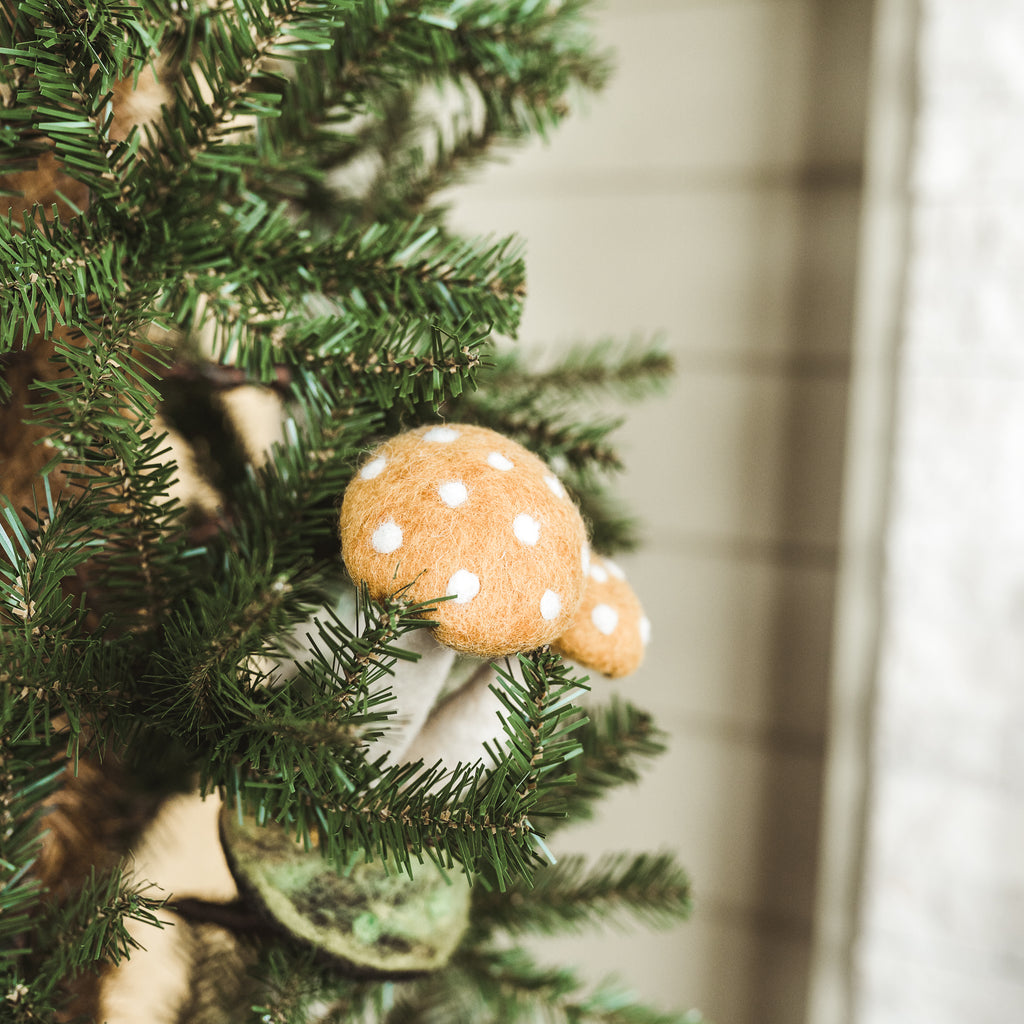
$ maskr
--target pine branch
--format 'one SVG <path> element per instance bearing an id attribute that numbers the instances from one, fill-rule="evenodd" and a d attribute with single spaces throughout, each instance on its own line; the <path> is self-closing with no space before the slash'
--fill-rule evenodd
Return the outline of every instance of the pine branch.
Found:
<path id="1" fill-rule="evenodd" d="M 313 1015 L 325 1024 L 367 1024 L 384 1021 L 395 983 L 351 978 L 326 965 L 313 951 L 298 945 L 280 944 L 261 948 L 258 960 L 251 973 L 259 981 L 254 997 L 254 1013 L 265 1015 L 258 1019 L 279 1024 L 307 1024 Z"/>
<path id="2" fill-rule="evenodd" d="M 369 219 L 406 215 L 421 209 L 431 194 L 454 181 L 497 145 L 549 130 L 565 116 L 570 92 L 600 89 L 608 75 L 608 57 L 596 54 L 583 17 L 585 5 L 522 2 L 425 5 L 407 2 L 363 7 L 336 36 L 332 49 L 313 54 L 288 78 L 267 85 L 281 90 L 281 117 L 258 126 L 264 166 L 250 182 L 255 188 L 275 189 L 311 204 L 326 194 L 328 173 L 370 159 L 380 168 L 366 193 L 352 206 Z M 440 133 L 436 114 L 425 115 L 419 100 L 428 89 L 444 88 L 465 98 L 457 142 L 449 147 L 439 143 L 434 157 L 425 159 L 417 138 Z M 469 115 L 473 104 L 485 107 L 482 125 Z M 344 194 L 332 199 L 347 206 Z"/>
<path id="3" fill-rule="evenodd" d="M 552 787 L 548 778 L 553 772 L 562 771 L 580 752 L 580 746 L 572 735 L 583 723 L 574 713 L 570 701 L 582 694 L 582 683 L 558 657 L 546 649 L 528 655 L 520 655 L 517 660 L 524 681 L 520 684 L 510 671 L 497 670 L 499 688 L 494 690 L 508 713 L 501 720 L 509 740 L 508 753 L 501 761 L 525 780 L 524 796 L 542 814 L 552 807 Z"/>
<path id="4" fill-rule="evenodd" d="M 23 348 L 38 331 L 50 336 L 60 324 L 98 339 L 101 328 L 139 315 L 151 294 L 143 282 L 128 283 L 122 270 L 131 263 L 130 251 L 123 241 L 111 237 L 103 238 L 78 231 L 75 223 L 64 226 L 41 215 L 17 227 L 11 217 L 0 219 L 0 352 Z"/>
<path id="5" fill-rule="evenodd" d="M 275 686 L 273 678 L 257 673 L 246 685 L 232 687 L 230 715 L 221 726 L 206 728 L 211 749 L 202 769 L 201 785 L 206 789 L 235 783 L 239 765 L 244 765 L 253 779 L 288 780 L 302 777 L 315 792 L 350 791 L 377 773 L 365 764 L 361 748 L 374 734 L 373 727 L 385 720 L 390 694 L 386 689 L 370 689 L 388 676 L 397 660 L 415 660 L 400 643 L 403 636 L 430 623 L 423 605 L 408 605 L 399 600 L 386 604 L 372 602 L 364 593 L 358 602 L 355 628 L 350 628 L 328 608 L 319 613 L 311 658 L 296 665 L 296 677 L 285 686 Z M 262 802 L 253 809 L 261 821 L 268 810 Z M 300 824 L 299 833 L 308 840 L 310 834 Z"/>
<path id="6" fill-rule="evenodd" d="M 476 919 L 514 934 L 552 934 L 564 932 L 578 933 L 596 924 L 620 927 L 630 918 L 646 926 L 666 927 L 688 916 L 691 909 L 689 880 L 670 854 L 654 855 L 642 853 L 635 855 L 608 855 L 590 869 L 584 857 L 563 858 L 557 864 L 536 873 L 532 888 L 518 886 L 505 898 L 478 888 L 474 901 Z"/>
<path id="7" fill-rule="evenodd" d="M 271 459 L 233 485 L 220 532 L 201 550 L 189 552 L 193 587 L 185 594 L 172 590 L 163 604 L 167 610 L 167 625 L 162 638 L 163 651 L 154 651 L 148 668 L 141 673 L 142 687 L 162 716 L 181 716 L 180 738 L 195 737 L 200 729 L 227 715 L 233 700 L 240 700 L 237 665 L 276 651 L 278 638 L 321 602 L 325 582 L 336 570 L 336 542 L 330 543 L 331 556 L 319 553 L 325 538 L 334 537 L 335 497 L 342 491 L 367 434 L 377 426 L 376 416 L 337 415 L 338 398 L 324 382 L 317 382 L 312 399 L 303 404 L 305 427 L 288 422 L 289 443 L 277 446 Z M 244 672 L 252 689 L 262 683 L 259 671 Z M 217 711 L 222 699 L 229 707 Z M 247 715 L 253 710 L 242 701 Z"/>
<path id="8" fill-rule="evenodd" d="M 575 1024 L 591 1021 L 595 1024 L 710 1024 L 698 1010 L 665 1013 L 638 1002 L 634 993 L 613 981 L 605 983 L 569 1011 L 569 1019 Z"/>
<path id="9" fill-rule="evenodd" d="M 519 877 L 527 877 L 541 858 L 541 843 L 528 815 L 545 809 L 554 814 L 549 777 L 577 749 L 569 736 L 578 723 L 567 700 L 579 687 L 555 655 L 537 653 L 531 658 L 520 657 L 523 684 L 506 677 L 502 694 L 508 713 L 505 725 L 511 739 L 511 753 L 491 772 L 470 765 L 447 774 L 436 768 L 413 764 L 384 768 L 382 763 L 372 765 L 339 749 L 299 750 L 281 745 L 280 760 L 257 771 L 245 769 L 236 758 L 223 760 L 206 779 L 205 785 L 222 787 L 230 804 L 258 820 L 284 821 L 297 839 L 311 845 L 314 832 L 322 855 L 341 865 L 356 851 L 393 861 L 412 874 L 414 861 L 426 857 L 443 867 L 487 865 L 489 875 L 500 889 Z M 365 693 L 347 691 L 356 717 L 366 712 Z"/>
<path id="10" fill-rule="evenodd" d="M 11 738 L 49 733 L 53 719 L 63 714 L 70 745 L 75 743 L 85 717 L 108 713 L 122 702 L 117 690 L 129 678 L 135 640 L 130 634 L 109 637 L 85 628 L 86 609 L 63 585 L 94 561 L 106 543 L 96 527 L 116 533 L 121 523 L 108 515 L 106 502 L 97 494 L 88 494 L 78 501 L 57 503 L 51 499 L 36 529 L 29 529 L 8 503 L 0 503 L 0 641 L 3 651 L 0 680 L 3 685 L 4 720 L 0 735 Z"/>
<path id="11" fill-rule="evenodd" d="M 125 173 L 135 159 L 139 136 L 132 132 L 124 142 L 110 137 L 114 118 L 111 102 L 118 80 L 154 58 L 160 32 L 138 5 L 106 2 L 69 5 L 40 0 L 17 4 L 17 14 L 5 16 L 0 24 L 0 53 L 4 57 L 1 81 L 9 89 L 0 144 L 8 150 L 0 164 L 0 185 L 6 172 L 29 168 L 36 158 L 51 149 L 56 154 L 61 172 L 82 183 L 94 196 L 118 204 Z"/>
<path id="12" fill-rule="evenodd" d="M 9 69 L 22 68 L 33 74 L 39 74 L 40 57 L 52 57 L 61 61 L 65 69 L 81 74 L 87 81 L 101 73 L 105 85 L 121 72 L 128 61 L 155 45 L 153 22 L 147 20 L 147 7 L 140 5 L 111 2 L 83 2 L 72 8 L 43 0 L 22 0 L 15 7 L 5 3 L 4 16 L 0 23 L 0 47 L 11 59 L 4 65 Z M 62 97 L 70 97 L 80 90 L 82 83 L 66 73 L 62 78 L 54 77 L 49 90 Z"/>
<path id="13" fill-rule="evenodd" d="M 96 972 L 103 964 L 115 964 L 143 945 L 126 927 L 129 920 L 157 927 L 163 926 L 156 914 L 164 902 L 147 895 L 148 885 L 126 886 L 117 872 L 103 877 L 91 876 L 72 898 L 64 903 L 40 902 L 35 909 L 33 928 L 25 934 L 26 947 L 18 960 L 8 965 L 0 964 L 0 990 L 6 994 L 6 1020 L 29 1021 L 50 1020 L 67 1008 L 73 997 L 68 985 L 85 972 Z"/>
<path id="14" fill-rule="evenodd" d="M 0 500 L 0 545 L 6 558 L 0 561 L 0 621 L 3 625 L 5 640 L 9 641 L 15 631 L 35 641 L 54 634 L 65 634 L 69 637 L 78 630 L 83 613 L 59 587 L 60 581 L 70 576 L 102 546 L 102 539 L 90 535 L 91 511 L 86 503 L 57 506 L 51 495 L 45 525 L 31 532 L 19 514 L 5 498 Z"/>
<path id="15" fill-rule="evenodd" d="M 466 75 L 475 82 L 488 103 L 488 115 L 496 121 L 507 122 L 508 131 L 543 133 L 567 113 L 562 98 L 572 85 L 597 90 L 608 76 L 608 57 L 595 56 L 593 43 L 580 16 L 586 5 L 579 2 L 552 4 L 515 0 L 497 5 L 481 2 L 423 12 L 418 4 L 408 1 L 391 5 L 387 18 L 342 35 L 334 47 L 340 73 L 338 86 L 360 93 L 380 81 L 390 81 L 400 66 L 402 81 L 411 78 L 437 82 Z"/>
<path id="16" fill-rule="evenodd" d="M 574 971 L 562 968 L 547 968 L 537 965 L 522 949 L 498 950 L 467 945 L 462 946 L 449 970 L 426 980 L 402 995 L 387 1024 L 479 1024 L 484 1021 L 506 1024 L 536 1024 L 539 1020 L 559 1024 L 702 1024 L 702 1017 L 693 1013 L 661 1013 L 638 1002 L 633 995 L 610 983 L 605 983 L 589 994 Z M 474 1000 L 466 994 L 467 990 L 478 997 Z"/>
<path id="17" fill-rule="evenodd" d="M 546 460 L 561 463 L 576 471 L 614 471 L 622 468 L 622 462 L 616 450 L 606 442 L 606 437 L 621 425 L 619 421 L 600 423 L 581 423 L 565 419 L 559 414 L 536 415 L 494 406 L 484 397 L 477 401 L 474 396 L 467 396 L 466 401 L 451 408 L 452 419 L 474 422 L 511 436 Z"/>
<path id="18" fill-rule="evenodd" d="M 138 342 L 137 325 L 128 320 L 116 329 L 99 333 L 94 326 L 81 337 L 55 339 L 53 361 L 61 370 L 55 379 L 36 381 L 32 390 L 42 399 L 31 407 L 32 421 L 50 429 L 54 436 L 50 443 L 68 460 L 97 467 L 130 459 L 142 446 L 141 437 L 154 414 L 158 393 L 147 378 L 152 359 L 143 360 L 135 349 Z M 156 355 L 152 347 L 145 355 Z"/>
<path id="19" fill-rule="evenodd" d="M 302 397 L 304 404 L 323 404 L 325 392 L 331 390 L 358 408 L 387 410 L 389 431 L 395 432 L 408 420 L 418 421 L 436 418 L 437 410 L 451 399 L 476 386 L 476 380 L 488 334 L 459 324 L 453 333 L 423 322 L 381 328 L 381 332 L 369 331 L 333 318 L 314 321 L 296 331 L 290 349 L 303 365 L 296 371 L 294 391 Z"/>
<path id="20" fill-rule="evenodd" d="M 469 241 L 451 237 L 417 219 L 409 223 L 360 225 L 346 223 L 327 240 L 314 242 L 308 229 L 299 230 L 283 204 L 274 209 L 252 194 L 233 207 L 214 210 L 198 206 L 175 233 L 174 251 L 160 255 L 174 266 L 188 269 L 168 286 L 164 303 L 185 328 L 203 314 L 211 316 L 217 325 L 216 347 L 223 357 L 245 360 L 246 337 L 260 321 L 308 313 L 301 304 L 311 294 L 326 295 L 336 316 L 350 325 L 375 326 L 401 308 L 404 318 L 454 325 L 469 320 L 510 334 L 515 332 L 521 312 L 524 272 L 518 244 L 510 239 Z"/>
<path id="21" fill-rule="evenodd" d="M 594 803 L 612 787 L 639 782 L 640 775 L 638 761 L 656 756 L 664 752 L 663 733 L 655 727 L 651 716 L 629 704 L 615 699 L 606 707 L 588 708 L 589 720 L 581 725 L 578 736 L 582 751 L 573 764 L 571 777 L 558 780 L 560 786 L 559 795 L 565 802 L 567 820 L 580 821 L 592 816 Z"/>
<path id="22" fill-rule="evenodd" d="M 161 122 L 148 130 L 150 155 L 146 162 L 146 175 L 150 183 L 142 193 L 158 201 L 187 189 L 187 179 L 195 171 L 207 180 L 224 170 L 237 176 L 241 169 L 238 150 L 226 151 L 222 140 L 239 118 L 277 116 L 279 97 L 272 92 L 255 92 L 249 87 L 260 75 L 267 75 L 273 62 L 295 59 L 329 44 L 331 30 L 359 7 L 356 0 L 329 2 L 293 0 L 242 0 L 232 7 L 179 8 L 173 29 L 164 40 L 164 47 L 173 54 L 182 74 L 174 86 L 175 97 Z M 253 155 L 246 154 L 245 164 L 253 161 Z"/>
<path id="23" fill-rule="evenodd" d="M 227 565 L 228 576 L 192 600 L 189 608 L 174 611 L 163 636 L 168 651 L 156 655 L 154 664 L 142 682 L 142 690 L 151 700 L 155 714 L 173 723 L 173 732 L 184 741 L 197 741 L 202 734 L 222 726 L 240 714 L 255 713 L 248 690 L 262 683 L 261 673 L 240 673 L 237 666 L 265 651 L 272 633 L 283 631 L 309 608 L 290 599 L 292 587 L 285 576 L 273 573 L 273 565 L 256 568 L 240 559 L 232 559 Z"/>
<path id="24" fill-rule="evenodd" d="M 42 739 L 42 730 L 30 731 L 16 726 L 13 713 L 16 696 L 10 680 L 3 680 L 0 719 L 5 742 L 0 758 L 0 972 L 18 972 L 18 964 L 29 948 L 24 935 L 32 925 L 42 893 L 38 880 L 30 872 L 38 854 L 43 803 L 59 788 L 64 771 L 63 766 L 53 768 L 52 759 L 56 753 L 56 743 Z"/>
<path id="25" fill-rule="evenodd" d="M 183 561 L 186 543 L 178 522 L 180 509 L 167 495 L 176 467 L 168 459 L 163 439 L 146 429 L 154 413 L 157 393 L 145 375 L 154 362 L 152 346 L 142 358 L 134 349 L 131 324 L 118 331 L 105 334 L 90 345 L 56 342 L 52 361 L 63 371 L 52 380 L 39 380 L 32 388 L 41 399 L 30 408 L 32 422 L 50 431 L 46 443 L 55 456 L 42 472 L 53 471 L 53 479 L 43 476 L 48 505 L 45 529 L 50 535 L 49 552 L 54 552 L 53 538 L 62 537 L 77 554 L 74 562 L 46 563 L 46 573 L 59 568 L 65 572 L 52 585 L 74 572 L 104 579 L 103 598 L 89 601 L 89 610 L 96 616 L 121 613 L 120 628 L 149 629 L 160 621 L 163 608 L 180 587 L 187 585 L 187 566 Z M 57 507 L 52 491 L 60 487 L 60 504 L 68 509 L 60 516 L 61 530 L 52 530 Z M 78 529 L 69 536 L 66 531 L 77 521 Z"/>
<path id="26" fill-rule="evenodd" d="M 578 347 L 552 367 L 540 370 L 529 370 L 530 356 L 514 351 L 498 352 L 481 374 L 479 390 L 452 404 L 447 412 L 454 419 L 478 422 L 512 435 L 550 461 L 564 479 L 589 524 L 595 549 L 606 551 L 628 550 L 636 546 L 636 523 L 609 493 L 602 477 L 622 467 L 619 455 L 606 439 L 618 425 L 617 421 L 580 422 L 583 402 L 605 399 L 609 394 L 630 400 L 661 387 L 671 364 L 657 346 L 639 348 L 634 344 L 621 348 L 606 340 L 591 347 Z M 561 400 L 561 411 L 552 415 L 552 401 Z"/>
<path id="27" fill-rule="evenodd" d="M 436 607 L 436 602 L 408 603 L 400 591 L 388 601 L 373 601 L 364 585 L 357 593 L 354 625 L 350 628 L 332 608 L 326 608 L 316 621 L 319 644 L 314 638 L 311 657 L 295 666 L 298 676 L 320 693 L 336 694 L 340 685 L 343 694 L 364 692 L 390 674 L 397 660 L 417 661 L 419 657 L 405 650 L 399 642 L 406 634 L 435 625 L 431 613 Z"/>
<path id="28" fill-rule="evenodd" d="M 633 401 L 662 388 L 672 363 L 657 344 L 644 346 L 634 342 L 623 346 L 607 340 L 588 346 L 578 346 L 552 366 L 539 370 L 530 367 L 542 360 L 512 349 L 493 354 L 480 374 L 478 390 L 449 405 L 450 418 L 481 423 L 514 436 L 552 462 L 585 516 L 594 548 L 603 552 L 629 551 L 638 546 L 637 522 L 605 486 L 604 476 L 622 467 L 617 451 L 605 440 L 618 425 L 614 422 L 584 422 L 586 403 L 599 402 L 605 407 L 608 396 Z M 557 402 L 560 411 L 552 415 L 551 408 Z"/>
<path id="29" fill-rule="evenodd" d="M 499 153 L 508 140 L 494 124 L 483 127 L 462 129 L 451 144 L 446 143 L 442 129 L 435 129 L 433 157 L 428 157 L 423 146 L 410 147 L 405 156 L 405 167 L 385 164 L 366 197 L 366 203 L 378 218 L 406 214 L 423 214 L 434 195 L 464 180 L 476 169 Z"/>
<path id="30" fill-rule="evenodd" d="M 554 393 L 575 401 L 586 399 L 604 401 L 610 396 L 633 402 L 662 391 L 672 370 L 672 359 L 659 342 L 648 344 L 633 342 L 623 345 L 614 339 L 604 340 L 571 348 L 552 366 L 538 370 L 529 368 L 541 361 L 533 355 L 513 350 L 498 355 L 484 382 L 496 399 L 511 405 L 550 401 Z"/>
<path id="31" fill-rule="evenodd" d="M 127 921 L 135 921 L 159 928 L 164 927 L 155 913 L 164 906 L 165 899 L 146 895 L 153 888 L 148 882 L 127 884 L 118 872 L 104 877 L 91 877 L 72 899 L 56 908 L 38 932 L 40 949 L 53 950 L 48 967 L 58 977 L 73 976 L 91 965 L 101 963 L 118 963 L 144 944 L 127 930 Z"/>
<path id="32" fill-rule="evenodd" d="M 153 912 L 161 903 L 148 897 L 142 889 L 123 886 L 119 875 L 93 876 L 75 893 L 47 894 L 32 873 L 39 854 L 45 820 L 45 807 L 64 783 L 65 770 L 56 736 L 44 740 L 42 728 L 30 729 L 18 724 L 21 698 L 9 677 L 1 679 L 0 731 L 5 738 L 0 760 L 0 991 L 3 995 L 0 1012 L 4 1020 L 44 1021 L 67 1001 L 66 983 L 82 971 L 96 968 L 102 962 L 116 962 L 137 944 L 124 927 L 128 919 L 154 923 Z"/>
<path id="33" fill-rule="evenodd" d="M 259 468 L 250 468 L 240 480 L 234 480 L 226 491 L 223 530 L 209 545 L 209 569 L 221 579 L 232 575 L 222 564 L 225 558 L 265 567 L 265 579 L 269 587 L 284 573 L 293 589 L 301 573 L 308 571 L 314 576 L 326 570 L 337 571 L 337 498 L 344 490 L 363 451 L 383 429 L 383 413 L 359 396 L 343 391 L 329 373 L 317 373 L 314 369 L 296 374 L 293 380 L 293 400 L 289 410 L 294 416 L 283 423 L 286 440 L 273 446 L 266 461 Z"/>
<path id="34" fill-rule="evenodd" d="M 358 93 L 380 82 L 417 80 L 442 81 L 454 74 L 479 73 L 525 90 L 540 66 L 546 70 L 550 94 L 560 94 L 571 81 L 594 89 L 602 83 L 607 71 L 607 61 L 593 56 L 592 42 L 581 26 L 580 13 L 584 5 L 577 2 L 550 4 L 515 0 L 501 4 L 479 2 L 463 4 L 453 10 L 449 5 L 433 4 L 426 10 L 414 0 L 401 0 L 395 3 L 377 5 L 374 16 L 348 25 L 348 30 L 338 35 L 332 56 L 337 74 L 332 80 L 339 91 Z M 562 47 L 554 60 L 555 46 Z"/>
<path id="35" fill-rule="evenodd" d="M 468 242 L 447 236 L 437 226 L 427 226 L 419 218 L 393 226 L 375 223 L 355 238 L 341 236 L 329 252 L 328 263 L 336 268 L 337 278 L 326 280 L 325 292 L 342 296 L 349 295 L 353 308 L 364 305 L 372 312 L 381 312 L 399 305 L 423 317 L 438 316 L 457 321 L 471 316 L 505 333 L 514 333 L 518 321 L 519 309 L 524 293 L 524 274 L 519 243 L 514 240 Z"/>

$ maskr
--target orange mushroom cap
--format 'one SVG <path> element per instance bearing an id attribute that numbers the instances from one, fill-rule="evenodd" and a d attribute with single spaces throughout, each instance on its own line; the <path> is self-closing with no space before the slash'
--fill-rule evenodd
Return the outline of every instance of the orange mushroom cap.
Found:
<path id="1" fill-rule="evenodd" d="M 517 443 L 487 428 L 459 424 L 419 428 L 388 440 L 373 451 L 346 489 L 340 516 L 341 553 L 353 581 L 366 583 L 372 596 L 381 599 L 405 588 L 409 600 L 422 601 L 451 596 L 432 612 L 438 641 L 461 652 L 491 659 L 549 644 L 570 626 L 585 583 L 586 533 L 582 518 L 557 477 L 543 461 Z"/>
<path id="2" fill-rule="evenodd" d="M 587 668 L 613 678 L 633 673 L 642 662 L 650 631 L 650 624 L 639 601 L 620 568 L 610 560 L 592 554 L 589 565 L 586 587 L 575 617 L 569 629 L 551 644 L 557 652 Z"/>

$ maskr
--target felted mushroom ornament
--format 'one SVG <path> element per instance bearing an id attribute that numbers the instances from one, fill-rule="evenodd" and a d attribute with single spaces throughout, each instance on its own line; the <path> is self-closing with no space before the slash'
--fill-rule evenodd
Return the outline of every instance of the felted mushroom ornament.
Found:
<path id="1" fill-rule="evenodd" d="M 584 524 L 560 480 L 543 461 L 517 443 L 489 429 L 461 424 L 419 428 L 384 442 L 369 455 L 344 494 L 340 526 L 343 559 L 354 582 L 366 584 L 372 597 L 382 599 L 404 589 L 410 600 L 424 601 L 446 594 L 433 613 L 437 643 L 483 660 L 463 686 L 453 689 L 424 720 L 405 706 L 415 685 L 394 688 L 400 720 L 416 722 L 412 739 L 390 748 L 391 759 L 441 764 L 448 769 L 483 758 L 486 744 L 498 746 L 505 741 L 496 671 L 486 662 L 547 644 L 584 668 L 616 679 L 633 673 L 641 663 L 651 627 L 636 596 L 616 563 L 589 553 Z M 430 685 L 426 698 L 432 701 L 439 689 Z"/>
<path id="2" fill-rule="evenodd" d="M 650 635 L 650 622 L 621 568 L 611 560 L 593 554 L 590 560 L 584 594 L 571 625 L 552 645 L 557 653 L 587 668 L 613 678 L 618 678 L 632 674 L 641 664 Z"/>
<path id="3" fill-rule="evenodd" d="M 486 428 L 461 424 L 418 428 L 384 442 L 372 452 L 345 491 L 340 518 L 342 556 L 353 581 L 366 584 L 372 597 L 381 600 L 402 590 L 410 600 L 425 601 L 445 597 L 433 613 L 437 641 L 460 652 L 484 658 L 496 658 L 550 644 L 570 627 L 584 590 L 589 553 L 584 522 L 559 479 L 542 460 L 514 441 Z"/>

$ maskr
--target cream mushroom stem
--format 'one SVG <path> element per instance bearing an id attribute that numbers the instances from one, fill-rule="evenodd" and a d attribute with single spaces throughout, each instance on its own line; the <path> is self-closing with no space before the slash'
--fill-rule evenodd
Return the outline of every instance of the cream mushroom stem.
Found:
<path id="1" fill-rule="evenodd" d="M 507 676 L 522 686 L 522 669 L 515 658 L 497 664 L 482 663 L 465 683 L 441 701 L 431 713 L 424 726 L 405 751 L 404 760 L 408 762 L 421 761 L 427 767 L 438 765 L 447 773 L 453 772 L 459 765 L 470 766 L 481 762 L 488 768 L 493 762 L 489 750 L 499 755 L 507 746 L 509 738 L 504 725 L 507 709 L 497 692 L 509 685 Z M 586 691 L 580 688 L 565 698 L 566 702 L 578 700 Z"/>
<path id="2" fill-rule="evenodd" d="M 485 746 L 499 747 L 507 737 L 500 717 L 505 707 L 491 687 L 497 684 L 497 670 L 489 663 L 483 663 L 464 685 L 442 701 L 433 711 L 422 728 L 407 748 L 403 759 L 408 762 L 420 760 L 428 767 L 438 764 L 449 773 L 460 764 L 469 765 L 479 762 L 490 763 Z"/>
<path id="3" fill-rule="evenodd" d="M 437 643 L 429 629 L 418 629 L 401 637 L 395 645 L 416 656 L 413 660 L 399 659 L 374 686 L 370 696 L 389 690 L 392 698 L 385 707 L 392 713 L 380 727 L 380 735 L 369 742 L 366 749 L 367 758 L 372 761 L 386 754 L 391 763 L 404 762 L 406 749 L 421 728 L 450 675 L 457 656 L 456 652 Z M 320 635 L 320 620 L 323 613 L 313 615 L 302 624 L 289 639 L 288 654 L 295 661 L 278 665 L 277 679 L 279 683 L 293 679 L 297 673 L 296 662 L 308 657 Z M 339 593 L 333 607 L 333 614 L 351 628 L 356 621 L 356 599 L 354 589 L 345 586 Z"/>
<path id="4" fill-rule="evenodd" d="M 424 629 L 415 631 L 402 639 L 401 646 L 406 650 L 419 655 L 418 661 L 398 661 L 389 676 L 382 679 L 377 690 L 390 690 L 394 713 L 387 721 L 380 736 L 368 744 L 366 754 L 371 761 L 386 753 L 391 764 L 409 760 L 407 752 L 410 745 L 421 731 L 454 665 L 456 652 L 437 643 L 430 632 Z"/>

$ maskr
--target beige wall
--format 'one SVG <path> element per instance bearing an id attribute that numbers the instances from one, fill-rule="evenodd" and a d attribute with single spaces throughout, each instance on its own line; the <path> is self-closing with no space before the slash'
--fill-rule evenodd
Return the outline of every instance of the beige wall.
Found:
<path id="1" fill-rule="evenodd" d="M 614 970 L 646 999 L 671 1008 L 699 1007 L 718 1024 L 795 1024 L 803 1019 L 813 911 L 857 224 L 859 215 L 863 108 L 870 0 L 612 0 L 599 18 L 600 35 L 618 51 L 619 71 L 609 90 L 563 128 L 549 147 L 534 147 L 455 193 L 458 225 L 474 231 L 519 232 L 528 242 L 529 297 L 522 344 L 539 347 L 584 338 L 664 331 L 679 368 L 667 397 L 635 410 L 622 436 L 629 467 L 620 490 L 646 521 L 647 545 L 624 564 L 650 612 L 655 632 L 647 666 L 619 691 L 651 710 L 670 735 L 670 749 L 641 787 L 613 795 L 599 821 L 559 836 L 559 851 L 673 847 L 694 878 L 697 906 L 693 921 L 671 932 L 539 945 L 542 954 L 583 964 L 595 976 Z"/>

